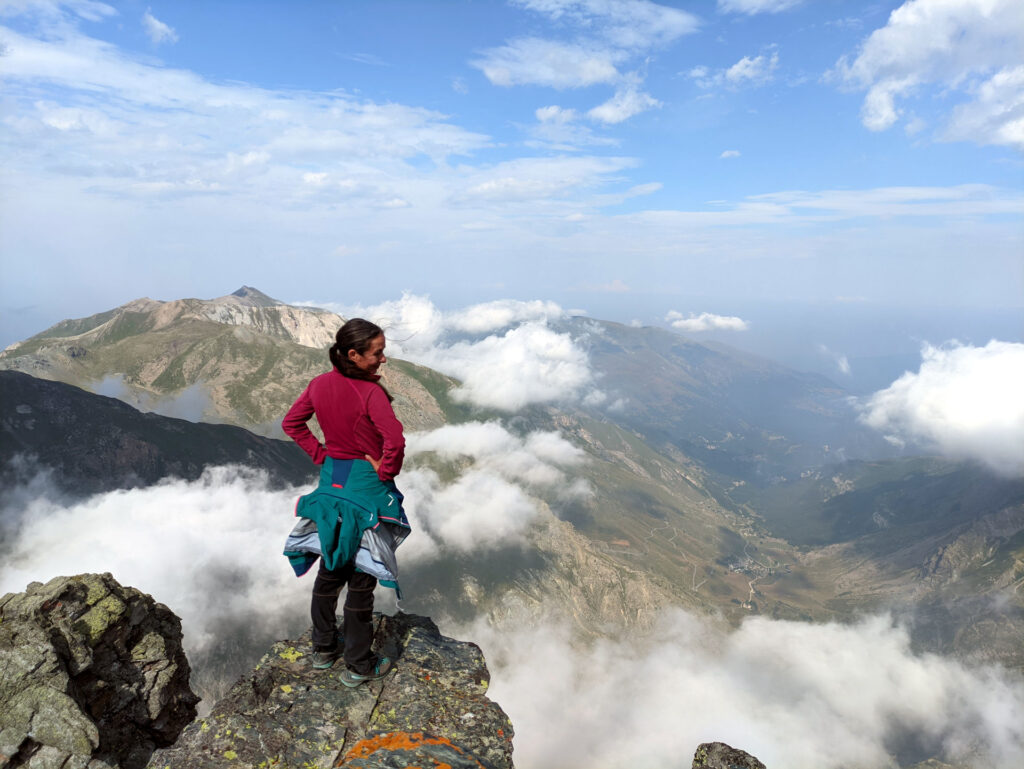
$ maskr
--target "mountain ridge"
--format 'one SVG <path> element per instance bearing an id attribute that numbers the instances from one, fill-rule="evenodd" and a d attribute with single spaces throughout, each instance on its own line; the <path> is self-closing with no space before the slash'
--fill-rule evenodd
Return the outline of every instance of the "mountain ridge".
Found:
<path id="1" fill-rule="evenodd" d="M 928 458 L 850 460 L 832 435 L 881 442 L 858 422 L 842 390 L 817 375 L 804 375 L 755 356 L 732 359 L 728 350 L 703 345 L 671 332 L 579 318 L 553 323 L 583 339 L 603 389 L 624 401 L 622 409 L 531 406 L 505 419 L 513 432 L 554 431 L 585 451 L 589 460 L 574 472 L 592 487 L 590 497 L 566 500 L 554 492 L 530 489 L 540 511 L 528 536 L 529 550 L 512 546 L 482 557 L 459 557 L 445 574 L 439 566 L 414 572 L 428 589 L 415 610 L 434 616 L 443 609 L 463 617 L 483 613 L 507 622 L 522 621 L 508 606 L 528 611 L 549 598 L 569 614 L 584 638 L 596 627 L 642 627 L 663 606 L 672 604 L 715 613 L 734 625 L 750 614 L 801 620 L 843 619 L 884 608 L 906 613 L 916 602 L 929 605 L 927 621 L 944 629 L 922 646 L 969 655 L 992 653 L 1012 667 L 1024 668 L 1024 645 L 1014 645 L 1024 625 L 1016 583 L 1024 577 L 1019 518 L 1005 512 L 1024 499 L 1024 491 L 1012 484 L 996 495 L 965 492 L 992 484 L 982 469 Z M 6 351 L 0 358 L 0 367 L 48 369 L 50 377 L 96 382 L 120 370 L 128 383 L 150 392 L 181 393 L 200 384 L 213 394 L 213 412 L 256 431 L 272 434 L 280 415 L 310 377 L 325 369 L 325 352 L 300 345 L 273 324 L 255 325 L 208 303 L 195 310 L 184 301 L 149 305 L 172 319 L 159 330 L 153 315 L 133 328 L 130 317 L 117 332 L 109 312 L 95 316 L 104 332 L 71 344 L 51 329 L 33 338 L 36 352 Z M 497 417 L 459 403 L 450 395 L 457 381 L 421 366 L 392 358 L 384 374 L 401 419 L 410 431 Z M 224 300 L 223 307 L 278 311 L 276 300 L 247 286 Z M 409 459 L 408 469 L 433 468 L 447 479 L 459 477 L 466 460 L 439 460 L 428 453 Z M 971 617 L 1009 623 L 993 645 L 969 631 Z M 962 508 L 935 517 L 929 500 L 952 497 Z M 976 607 L 960 587 L 974 583 L 989 603 Z M 1010 589 L 1010 613 L 988 600 Z M 928 562 L 940 564 L 924 587 L 918 584 Z M 631 605 L 613 605 L 616 593 L 638 596 Z M 570 543 L 564 554 L 549 546 L 550 540 Z M 983 525 L 1001 516 L 1008 522 L 1002 528 Z M 980 522 L 968 547 L 971 522 Z"/>

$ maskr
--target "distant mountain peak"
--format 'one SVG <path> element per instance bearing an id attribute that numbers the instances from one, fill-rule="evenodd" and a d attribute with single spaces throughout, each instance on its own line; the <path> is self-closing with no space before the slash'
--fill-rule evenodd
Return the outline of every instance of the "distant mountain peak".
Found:
<path id="1" fill-rule="evenodd" d="M 236 303 L 251 306 L 257 306 L 268 307 L 282 305 L 284 303 L 267 295 L 255 288 L 244 285 L 225 297 L 220 299 L 230 301 L 241 300 Z"/>

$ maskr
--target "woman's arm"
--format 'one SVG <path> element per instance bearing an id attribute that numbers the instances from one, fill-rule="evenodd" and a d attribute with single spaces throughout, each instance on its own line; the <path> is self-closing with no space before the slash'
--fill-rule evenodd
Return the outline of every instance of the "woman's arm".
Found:
<path id="1" fill-rule="evenodd" d="M 391 480 L 400 473 L 404 458 L 405 439 L 402 425 L 395 415 L 393 408 L 383 390 L 375 386 L 367 400 L 367 415 L 383 439 L 382 455 L 376 468 L 378 476 L 381 480 Z"/>
<path id="2" fill-rule="evenodd" d="M 310 456 L 315 464 L 319 465 L 323 463 L 326 456 L 326 449 L 317 439 L 310 430 L 307 423 L 314 413 L 314 409 L 309 390 L 309 385 L 303 392 L 288 411 L 282 422 L 282 429 L 290 437 Z"/>

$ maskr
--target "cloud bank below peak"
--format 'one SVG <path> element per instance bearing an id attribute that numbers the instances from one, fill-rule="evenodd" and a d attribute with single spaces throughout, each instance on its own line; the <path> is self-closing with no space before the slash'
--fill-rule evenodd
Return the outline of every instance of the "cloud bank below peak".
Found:
<path id="1" fill-rule="evenodd" d="M 939 347 L 926 344 L 922 349 L 920 369 L 916 372 L 907 372 L 887 388 L 872 395 L 863 405 L 862 420 L 897 444 L 918 443 L 954 458 L 979 460 L 998 474 L 1024 477 L 1024 397 L 1021 393 L 1021 384 L 1024 380 L 1024 344 L 992 340 L 984 348 L 954 343 Z"/>
<path id="2" fill-rule="evenodd" d="M 400 299 L 369 306 L 348 306 L 319 302 L 306 303 L 333 310 L 344 317 L 366 317 L 384 328 L 387 336 L 389 354 L 429 367 L 460 380 L 461 384 L 451 392 L 453 397 L 475 407 L 512 412 L 534 404 L 582 402 L 593 405 L 604 401 L 585 349 L 571 334 L 550 328 L 549 322 L 566 317 L 565 311 L 555 303 L 546 301 L 500 300 L 473 305 L 456 311 L 443 312 L 429 298 L 406 292 Z"/>
<path id="3" fill-rule="evenodd" d="M 594 766 L 670 766 L 679 764 L 679 748 L 716 738 L 751 752 L 768 765 L 793 769 L 836 769 L 853 766 L 894 766 L 897 746 L 908 741 L 953 763 L 1010 769 L 1024 760 L 1024 738 L 1018 726 L 1024 714 L 1024 681 L 1000 668 L 971 668 L 951 659 L 913 652 L 908 632 L 885 616 L 864 618 L 855 623 L 802 623 L 757 617 L 746 620 L 738 630 L 726 633 L 682 609 L 667 609 L 654 629 L 621 639 L 604 639 L 582 649 L 558 616 L 518 623 L 514 632 L 479 621 L 454 633 L 479 642 L 491 666 L 495 683 L 489 693 L 509 714 L 517 728 L 517 762 L 542 769 L 581 769 Z M 566 710 L 566 698 L 587 707 Z"/>

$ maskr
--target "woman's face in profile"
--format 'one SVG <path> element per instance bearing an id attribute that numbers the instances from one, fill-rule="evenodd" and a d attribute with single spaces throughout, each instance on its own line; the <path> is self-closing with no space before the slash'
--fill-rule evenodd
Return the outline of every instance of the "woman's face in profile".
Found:
<path id="1" fill-rule="evenodd" d="M 371 340 L 369 347 L 361 354 L 353 349 L 348 350 L 348 357 L 359 369 L 370 374 L 376 374 L 379 367 L 387 361 L 384 352 L 386 341 L 383 334 L 379 334 Z"/>

